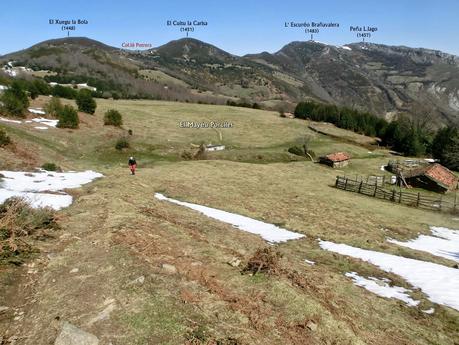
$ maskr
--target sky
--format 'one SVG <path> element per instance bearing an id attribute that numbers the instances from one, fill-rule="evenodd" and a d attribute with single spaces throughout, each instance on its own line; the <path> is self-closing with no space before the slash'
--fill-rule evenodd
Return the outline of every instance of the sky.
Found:
<path id="1" fill-rule="evenodd" d="M 149 0 L 90 0 L 55 1 L 23 0 L 3 3 L 0 13 L 0 55 L 26 48 L 48 39 L 66 37 L 68 32 L 62 30 L 60 25 L 49 24 L 49 19 L 84 19 L 89 23 L 77 26 L 76 31 L 70 31 L 70 36 L 85 36 L 115 47 L 121 47 L 124 42 L 147 43 L 155 47 L 186 36 L 179 28 L 165 25 L 168 20 L 192 20 L 205 21 L 209 24 L 204 27 L 196 27 L 191 37 L 210 43 L 233 54 L 240 55 L 265 51 L 276 52 L 291 41 L 307 40 L 311 37 L 300 28 L 285 28 L 285 22 L 334 22 L 340 24 L 338 29 L 321 29 L 313 38 L 321 42 L 337 45 L 361 41 L 354 33 L 349 31 L 350 26 L 372 26 L 378 29 L 367 42 L 437 49 L 459 56 L 459 0 L 387 0 L 383 1 L 369 0 L 325 0 L 317 1 L 283 0 L 279 1 L 245 0 L 220 1 L 202 0 L 169 0 L 165 1 Z"/>

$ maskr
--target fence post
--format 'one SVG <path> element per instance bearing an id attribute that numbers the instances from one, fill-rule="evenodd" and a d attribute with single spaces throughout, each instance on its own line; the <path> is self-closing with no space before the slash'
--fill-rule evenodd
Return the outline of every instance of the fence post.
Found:
<path id="1" fill-rule="evenodd" d="M 442 210 L 442 196 L 440 196 L 439 209 Z"/>
<path id="2" fill-rule="evenodd" d="M 362 180 L 359 185 L 358 193 L 361 193 L 361 190 L 363 182 Z"/>
<path id="3" fill-rule="evenodd" d="M 335 184 L 335 188 L 337 188 L 339 180 L 339 176 L 337 176 L 336 179 Z"/>
<path id="4" fill-rule="evenodd" d="M 400 189 L 399 196 L 399 203 L 401 203 L 402 197 L 402 192 Z"/>
<path id="5" fill-rule="evenodd" d="M 347 190 L 348 177 L 347 179 L 346 177 L 344 188 L 344 190 Z"/>
<path id="6" fill-rule="evenodd" d="M 375 185 L 375 189 L 374 190 L 373 197 L 375 197 L 376 196 L 377 188 L 378 187 L 376 183 Z"/>
<path id="7" fill-rule="evenodd" d="M 455 196 L 453 209 L 454 213 L 456 212 L 457 198 L 457 189 L 455 192 Z"/>
<path id="8" fill-rule="evenodd" d="M 396 192 L 394 188 L 392 191 L 392 194 L 391 201 L 395 202 L 395 194 Z"/>
<path id="9" fill-rule="evenodd" d="M 420 194 L 418 191 L 417 204 L 416 202 L 416 207 L 419 207 L 420 199 Z"/>

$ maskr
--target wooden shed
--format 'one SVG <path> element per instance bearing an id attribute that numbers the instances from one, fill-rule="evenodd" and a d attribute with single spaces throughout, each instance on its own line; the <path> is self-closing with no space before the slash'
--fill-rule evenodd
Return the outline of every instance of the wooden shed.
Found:
<path id="1" fill-rule="evenodd" d="M 413 187 L 420 188 L 437 192 L 445 193 L 449 191 L 457 189 L 458 183 L 458 177 L 448 169 L 440 164 L 435 163 L 421 168 L 412 170 L 404 173 L 404 178 L 407 184 Z"/>
<path id="2" fill-rule="evenodd" d="M 335 152 L 337 153 L 332 153 L 325 156 L 321 156 L 318 161 L 322 164 L 325 164 L 330 166 L 334 168 L 339 168 L 344 167 L 348 165 L 351 157 L 348 153 L 344 152 Z"/>

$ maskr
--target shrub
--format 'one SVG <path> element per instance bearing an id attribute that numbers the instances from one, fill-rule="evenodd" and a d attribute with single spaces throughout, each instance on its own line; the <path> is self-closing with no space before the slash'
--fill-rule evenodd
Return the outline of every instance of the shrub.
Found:
<path id="1" fill-rule="evenodd" d="M 71 128 L 73 129 L 78 128 L 79 124 L 79 119 L 77 111 L 71 106 L 67 105 L 65 105 L 62 109 L 60 113 L 58 115 L 59 120 L 57 124 L 58 129 L 59 128 Z"/>
<path id="2" fill-rule="evenodd" d="M 59 97 L 54 97 L 49 100 L 49 102 L 45 105 L 44 109 L 46 112 L 48 114 L 54 117 L 58 117 L 59 113 L 63 110 L 63 106 Z"/>
<path id="3" fill-rule="evenodd" d="M 0 205 L 0 259 L 5 260 L 10 263 L 21 264 L 22 262 L 21 256 L 33 252 L 34 248 L 23 239 L 27 236 L 34 235 L 46 234 L 46 230 L 58 228 L 53 210 L 49 208 L 43 208 L 33 209 L 24 199 L 18 198 L 10 198 Z"/>
<path id="4" fill-rule="evenodd" d="M 132 129 L 130 129 L 129 128 L 128 133 L 131 137 L 133 134 L 133 133 Z"/>
<path id="5" fill-rule="evenodd" d="M 282 254 L 276 250 L 271 247 L 267 247 L 258 249 L 255 253 L 249 260 L 247 264 L 243 270 L 244 273 L 250 273 L 254 274 L 261 273 L 274 274 L 279 273 L 281 269 L 280 264 L 280 259 L 282 258 Z"/>
<path id="6" fill-rule="evenodd" d="M 69 87 L 65 87 L 60 85 L 57 85 L 52 88 L 52 95 L 56 97 L 60 97 L 70 99 L 75 99 L 77 94 L 77 91 Z"/>
<path id="7" fill-rule="evenodd" d="M 298 146 L 294 146 L 289 148 L 288 151 L 290 153 L 298 156 L 307 157 L 313 161 L 315 161 L 314 160 L 316 156 L 314 151 L 310 150 L 307 147 L 309 146 L 306 144 L 305 143 L 302 147 Z"/>
<path id="8" fill-rule="evenodd" d="M 192 160 L 193 158 L 193 153 L 187 150 L 186 150 L 184 151 L 183 151 L 181 155 L 182 159 L 187 160 Z"/>
<path id="9" fill-rule="evenodd" d="M 11 115 L 20 117 L 24 117 L 24 113 L 29 105 L 29 101 L 26 92 L 21 88 L 20 84 L 15 81 L 11 86 L 11 87 L 4 91 L 0 98 L 0 101 L 3 103 L 2 110 Z"/>
<path id="10" fill-rule="evenodd" d="M 104 125 L 110 125 L 120 127 L 122 124 L 122 115 L 116 110 L 111 109 L 106 112 L 104 116 Z"/>
<path id="11" fill-rule="evenodd" d="M 288 149 L 288 152 L 298 156 L 305 156 L 305 154 L 304 149 L 299 146 L 293 146 Z"/>
<path id="12" fill-rule="evenodd" d="M 4 146 L 10 143 L 11 141 L 5 130 L 2 128 L 0 128 L 0 147 Z"/>
<path id="13" fill-rule="evenodd" d="M 61 171 L 60 167 L 58 166 L 54 163 L 48 163 L 50 162 L 44 164 L 40 167 L 44 170 L 49 171 Z"/>
<path id="14" fill-rule="evenodd" d="M 127 139 L 123 137 L 118 139 L 115 145 L 115 148 L 118 150 L 122 150 L 130 147 L 130 145 Z"/>
<path id="15" fill-rule="evenodd" d="M 89 114 L 94 114 L 97 105 L 95 100 L 93 98 L 90 90 L 86 89 L 81 89 L 78 93 L 76 97 L 76 101 L 78 108 L 78 110 Z"/>

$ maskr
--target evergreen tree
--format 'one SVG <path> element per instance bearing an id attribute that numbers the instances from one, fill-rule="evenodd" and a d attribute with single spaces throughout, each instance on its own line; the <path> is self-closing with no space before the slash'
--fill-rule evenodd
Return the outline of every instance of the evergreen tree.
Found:
<path id="1" fill-rule="evenodd" d="M 76 97 L 76 101 L 78 108 L 79 111 L 84 112 L 90 114 L 94 114 L 96 107 L 96 102 L 93 98 L 90 90 L 86 89 L 81 89 L 78 93 Z"/>
<path id="2" fill-rule="evenodd" d="M 48 114 L 54 117 L 58 117 L 60 113 L 63 109 L 63 106 L 59 97 L 54 97 L 49 100 L 49 101 L 45 106 L 44 108 L 47 114 Z"/>
<path id="3" fill-rule="evenodd" d="M 122 125 L 122 116 L 117 110 L 111 109 L 106 112 L 104 116 L 104 125 L 111 125 L 119 127 Z"/>
<path id="4" fill-rule="evenodd" d="M 79 119 L 77 111 L 71 106 L 67 105 L 65 105 L 62 109 L 58 115 L 59 120 L 57 124 L 58 129 L 59 128 L 71 128 L 73 129 L 78 128 L 79 124 Z"/>
<path id="5" fill-rule="evenodd" d="M 23 117 L 25 111 L 29 105 L 29 101 L 27 95 L 18 82 L 14 81 L 8 89 L 4 91 L 0 98 L 0 100 L 3 104 L 2 109 L 7 113 L 14 116 Z"/>

